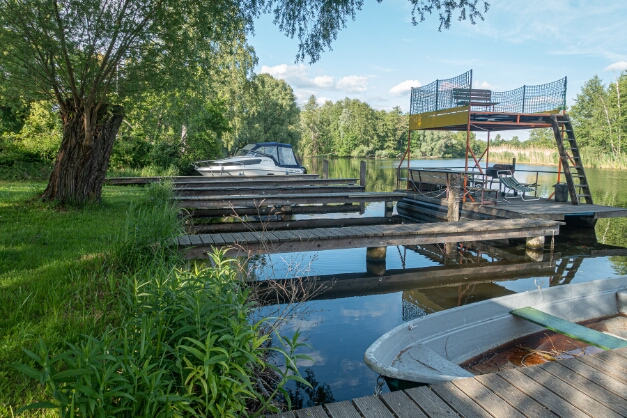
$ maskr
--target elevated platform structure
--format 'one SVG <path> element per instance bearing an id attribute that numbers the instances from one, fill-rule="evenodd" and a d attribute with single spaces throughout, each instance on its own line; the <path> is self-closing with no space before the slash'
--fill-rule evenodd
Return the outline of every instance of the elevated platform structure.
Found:
<path id="1" fill-rule="evenodd" d="M 565 113 L 567 78 L 540 85 L 530 86 L 525 85 L 516 89 L 503 92 L 472 88 L 473 74 L 471 70 L 463 74 L 446 80 L 437 80 L 425 86 L 411 89 L 410 117 L 407 150 L 398 168 L 398 177 L 400 183 L 402 162 L 407 158 L 407 190 L 422 191 L 415 188 L 409 162 L 411 154 L 411 131 L 418 130 L 466 131 L 466 150 L 464 171 L 458 172 L 464 176 L 463 195 L 464 202 L 469 195 L 469 188 L 477 188 L 470 177 L 477 173 L 485 177 L 480 187 L 485 189 L 487 184 L 499 183 L 503 170 L 510 171 L 501 183 L 516 193 L 534 191 L 538 184 L 521 184 L 513 178 L 514 164 L 509 168 L 489 169 L 490 133 L 496 131 L 549 128 L 553 130 L 559 155 L 558 184 L 563 174 L 572 205 L 593 204 L 592 197 L 571 122 Z M 487 144 L 481 154 L 474 152 L 471 146 L 471 132 L 487 132 Z M 483 191 L 480 202 L 489 203 Z M 490 190 L 487 194 L 494 194 L 500 190 Z M 493 204 L 498 199 L 492 199 Z"/>
<path id="2" fill-rule="evenodd" d="M 541 128 L 551 128 L 549 115 L 558 114 L 566 109 L 566 93 L 567 79 L 565 78 L 546 84 L 533 86 L 524 86 L 510 91 L 500 92 L 472 88 L 472 70 L 461 75 L 448 79 L 435 81 L 422 87 L 412 88 L 410 110 L 409 130 L 436 130 L 488 132 L 495 131 Z"/>

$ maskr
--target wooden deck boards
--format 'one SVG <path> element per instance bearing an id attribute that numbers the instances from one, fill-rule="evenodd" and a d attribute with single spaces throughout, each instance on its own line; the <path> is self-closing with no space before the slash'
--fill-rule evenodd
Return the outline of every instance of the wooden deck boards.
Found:
<path id="1" fill-rule="evenodd" d="M 627 208 L 621 208 L 591 204 L 573 205 L 569 202 L 555 202 L 542 198 L 536 201 L 522 201 L 518 199 L 513 199 L 507 202 L 500 202 L 495 205 L 489 205 L 483 206 L 477 203 L 467 202 L 462 203 L 462 217 L 484 217 L 510 219 L 546 219 L 562 221 L 574 216 L 587 217 L 594 219 L 618 217 L 627 217 Z M 446 199 L 425 197 L 414 193 L 407 193 L 408 198 L 406 206 L 412 206 L 408 209 L 429 216 L 437 216 L 446 218 L 447 203 Z"/>
<path id="2" fill-rule="evenodd" d="M 301 205 L 329 204 L 338 203 L 347 204 L 371 202 L 383 202 L 398 201 L 403 198 L 404 194 L 396 192 L 343 192 L 339 193 L 286 194 L 272 194 L 262 195 L 258 194 L 242 195 L 200 196 L 176 196 L 172 199 L 177 202 L 178 206 L 182 208 L 205 209 L 216 209 L 234 207 L 243 207 L 252 208 L 272 206 Z"/>
<path id="3" fill-rule="evenodd" d="M 458 380 L 441 384 L 427 386 L 346 401 L 268 416 L 274 418 L 311 417 L 327 418 L 388 417 L 408 418 L 439 417 L 528 417 L 532 418 L 567 417 L 627 417 L 627 394 L 624 381 L 619 381 L 604 371 L 613 369 L 616 363 L 623 364 L 622 360 L 627 360 L 627 349 L 619 349 L 594 355 L 589 355 L 563 361 Z M 624 373 L 618 373 L 624 378 Z"/>
<path id="4" fill-rule="evenodd" d="M 211 242 L 213 246 L 234 246 L 226 249 L 230 255 L 243 254 L 258 254 L 315 251 L 329 249 L 371 247 L 449 242 L 476 241 L 490 239 L 531 237 L 551 235 L 559 232 L 559 223 L 554 221 L 518 219 L 514 220 L 498 220 L 487 223 L 478 221 L 403 225 L 399 224 L 372 226 L 354 226 L 338 228 L 319 228 L 288 231 L 255 231 L 255 239 L 250 241 L 250 235 L 239 233 L 221 233 L 181 236 L 178 242 L 179 248 L 186 249 L 188 258 L 200 258 L 205 256 L 208 246 L 202 243 Z"/>

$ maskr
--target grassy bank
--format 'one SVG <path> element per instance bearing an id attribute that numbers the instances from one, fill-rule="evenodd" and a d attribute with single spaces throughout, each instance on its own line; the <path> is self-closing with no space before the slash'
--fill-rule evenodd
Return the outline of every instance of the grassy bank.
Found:
<path id="1" fill-rule="evenodd" d="M 118 296 L 119 284 L 112 275 L 103 274 L 105 253 L 111 245 L 112 239 L 123 227 L 127 210 L 131 202 L 142 199 L 146 192 L 138 188 L 107 187 L 104 191 L 102 203 L 84 208 L 59 208 L 39 202 L 35 196 L 45 188 L 45 183 L 31 182 L 0 182 L 0 302 L 0 416 L 9 416 L 16 405 L 23 405 L 41 397 L 41 388 L 34 385 L 24 376 L 9 368 L 10 364 L 25 361 L 27 357 L 20 347 L 33 347 L 40 338 L 52 347 L 62 346 L 64 340 L 76 342 L 80 334 L 96 334 L 103 331 L 107 325 L 116 324 L 121 320 L 122 311 Z"/>
<path id="2" fill-rule="evenodd" d="M 557 167 L 559 156 L 557 149 L 541 148 L 536 147 L 522 148 L 507 146 L 499 146 L 490 149 L 490 161 L 496 162 L 507 163 L 511 162 L 512 158 L 516 158 L 517 162 L 523 164 L 541 165 Z M 594 148 L 582 148 L 581 153 L 585 168 L 595 168 L 622 169 L 627 168 L 627 156 L 623 154 L 619 155 L 608 154 L 606 151 Z"/>
<path id="3" fill-rule="evenodd" d="M 253 415 L 274 410 L 287 381 L 299 378 L 296 372 L 294 350 L 298 345 L 297 338 L 286 340 L 276 334 L 273 324 L 266 319 L 251 322 L 254 305 L 249 296 L 249 290 L 238 280 L 230 261 L 215 255 L 213 268 L 188 267 L 173 246 L 169 246 L 170 238 L 180 232 L 181 222 L 176 209 L 168 203 L 171 190 L 158 184 L 149 188 L 105 187 L 102 204 L 78 208 L 61 208 L 40 203 L 35 197 L 43 183 L 0 183 L 0 221 L 3 226 L 0 238 L 0 416 L 12 416 L 19 407 L 36 403 L 27 413 L 36 416 L 184 416 L 196 414 L 207 416 L 234 416 Z M 269 361 L 272 356 L 279 358 L 284 367 L 278 368 Z"/>

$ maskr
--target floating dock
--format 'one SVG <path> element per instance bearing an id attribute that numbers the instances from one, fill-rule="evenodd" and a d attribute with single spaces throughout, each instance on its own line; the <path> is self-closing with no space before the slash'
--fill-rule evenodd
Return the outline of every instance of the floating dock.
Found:
<path id="1" fill-rule="evenodd" d="M 566 360 L 452 381 L 447 383 L 421 387 L 334 403 L 268 416 L 272 418 L 302 418 L 306 417 L 327 418 L 419 418 L 451 416 L 476 417 L 627 417 L 627 349 L 619 349 L 592 355 L 588 355 Z"/>

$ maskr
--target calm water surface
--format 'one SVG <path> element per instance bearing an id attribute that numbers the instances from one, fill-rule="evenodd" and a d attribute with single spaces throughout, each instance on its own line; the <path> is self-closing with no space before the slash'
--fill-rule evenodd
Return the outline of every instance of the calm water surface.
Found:
<path id="1" fill-rule="evenodd" d="M 524 243 L 516 247 L 491 250 L 487 248 L 463 248 L 454 260 L 443 260 L 438 246 L 408 247 L 388 247 L 385 268 L 389 272 L 404 273 L 402 283 L 391 284 L 388 279 L 380 280 L 367 273 L 366 248 L 264 256 L 251 263 L 260 278 L 278 278 L 300 276 L 337 276 L 340 280 L 362 276 L 367 287 L 356 286 L 352 291 L 332 292 L 304 304 L 304 313 L 298 315 L 286 325 L 285 333 L 299 328 L 310 347 L 301 350 L 313 359 L 299 363 L 300 371 L 314 385 L 314 390 L 298 389 L 295 401 L 298 407 L 311 406 L 318 402 L 339 401 L 373 394 L 378 376 L 363 363 L 363 355 L 368 346 L 391 328 L 419 316 L 465 304 L 538 288 L 619 276 L 627 273 L 627 256 L 607 256 L 608 245 L 627 248 L 627 219 L 599 220 L 596 228 L 597 244 L 588 240 L 556 240 L 553 252 L 547 248 L 541 273 L 526 273 L 518 266 L 530 261 L 525 255 Z M 586 169 L 595 203 L 627 208 L 627 171 Z M 367 187 L 368 191 L 388 191 L 395 189 L 397 160 L 367 160 Z M 359 177 L 359 159 L 337 159 L 330 161 L 330 177 Z M 482 275 L 469 272 L 464 278 L 448 280 L 442 276 L 442 269 L 472 268 L 474 266 L 490 266 L 490 272 Z M 412 167 L 463 167 L 464 160 L 417 160 L 411 162 Z M 317 215 L 326 217 L 365 216 L 384 216 L 383 203 L 367 204 L 365 214 Z M 518 164 L 516 176 L 520 180 L 535 181 L 535 173 L 526 173 L 520 170 L 553 171 L 553 168 Z M 550 194 L 557 179 L 556 174 L 541 173 L 539 194 L 546 197 Z M 321 173 L 322 159 L 305 159 L 309 172 Z"/>

